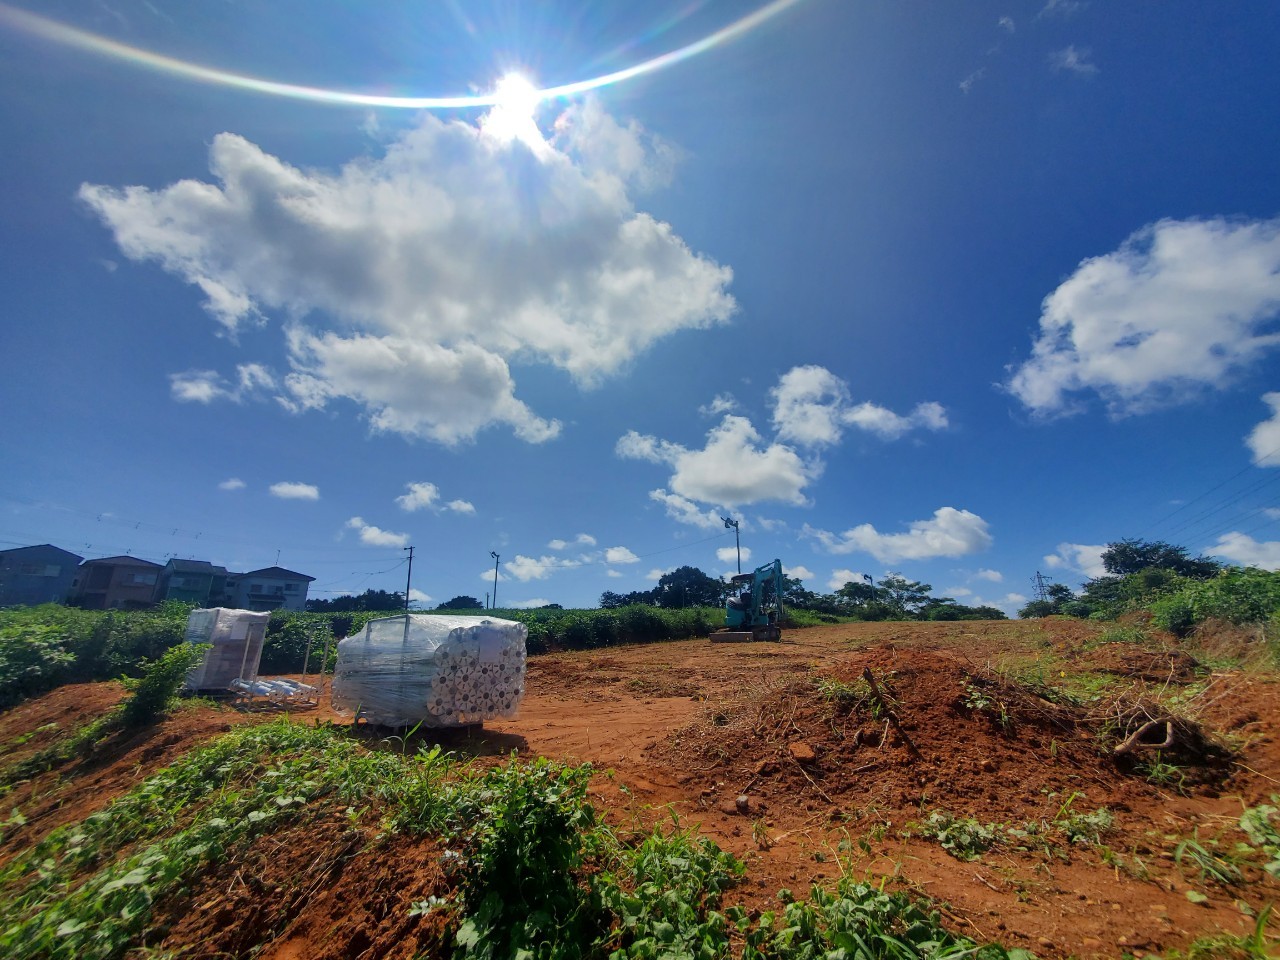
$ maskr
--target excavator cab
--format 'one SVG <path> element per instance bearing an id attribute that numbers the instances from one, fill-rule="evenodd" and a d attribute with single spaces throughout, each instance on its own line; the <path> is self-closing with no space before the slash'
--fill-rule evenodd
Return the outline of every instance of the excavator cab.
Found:
<path id="1" fill-rule="evenodd" d="M 783 587 L 781 562 L 777 559 L 761 567 L 750 573 L 740 574 L 731 579 L 732 591 L 725 605 L 725 628 L 712 634 L 711 639 L 718 642 L 775 641 L 781 637 L 780 623 L 783 617 L 782 591 Z"/>

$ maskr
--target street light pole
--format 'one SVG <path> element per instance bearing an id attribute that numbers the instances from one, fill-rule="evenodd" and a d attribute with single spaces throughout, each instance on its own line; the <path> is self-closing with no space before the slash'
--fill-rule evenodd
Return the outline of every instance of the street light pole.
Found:
<path id="1" fill-rule="evenodd" d="M 739 520 L 733 519 L 726 517 L 721 517 L 726 529 L 730 528 L 734 529 L 735 535 L 735 546 L 737 554 L 737 571 L 739 575 L 742 573 L 741 566 L 740 541 L 739 538 Z"/>
<path id="2" fill-rule="evenodd" d="M 496 609 L 496 603 L 498 576 L 498 566 L 500 558 L 497 552 L 491 551 L 491 556 L 495 560 L 494 575 L 494 584 L 492 598 L 493 596 L 491 609 Z"/>

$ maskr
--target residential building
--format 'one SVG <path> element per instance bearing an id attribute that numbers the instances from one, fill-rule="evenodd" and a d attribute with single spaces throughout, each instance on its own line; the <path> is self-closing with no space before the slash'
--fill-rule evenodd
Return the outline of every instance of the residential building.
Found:
<path id="1" fill-rule="evenodd" d="M 35 605 L 52 602 L 60 603 L 66 600 L 82 557 L 69 551 L 47 544 L 43 544 L 0 551 L 0 606 Z"/>
<path id="2" fill-rule="evenodd" d="M 160 564 L 129 556 L 115 556 L 85 561 L 77 570 L 68 599 L 76 605 L 90 609 L 137 609 L 151 605 L 162 568 Z"/>
<path id="3" fill-rule="evenodd" d="M 226 606 L 228 599 L 227 595 L 228 571 L 223 567 L 200 560 L 184 560 L 175 558 L 168 561 L 162 570 L 154 597 L 156 602 L 171 600 L 193 603 L 201 607 Z"/>
<path id="4" fill-rule="evenodd" d="M 300 612 L 304 611 L 309 585 L 315 578 L 276 566 L 239 574 L 232 574 L 228 591 L 232 605 L 237 608 L 254 611 L 267 611 L 281 609 Z"/>

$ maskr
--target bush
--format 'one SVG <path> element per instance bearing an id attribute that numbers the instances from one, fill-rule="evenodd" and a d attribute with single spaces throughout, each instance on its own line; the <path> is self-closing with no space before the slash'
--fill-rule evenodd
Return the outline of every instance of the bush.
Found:
<path id="1" fill-rule="evenodd" d="M 1235 624 L 1266 623 L 1280 610 L 1280 574 L 1253 568 L 1230 567 L 1223 570 L 1214 578 L 1204 581 L 1182 581 L 1181 589 L 1158 598 L 1151 605 L 1154 622 L 1178 635 L 1184 635 L 1197 625 L 1211 618 Z"/>

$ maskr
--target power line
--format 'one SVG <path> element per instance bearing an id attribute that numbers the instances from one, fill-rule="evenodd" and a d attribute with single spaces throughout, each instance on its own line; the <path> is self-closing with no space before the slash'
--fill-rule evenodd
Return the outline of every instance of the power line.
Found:
<path id="1" fill-rule="evenodd" d="M 1258 459 L 1192 499 L 1181 504 L 1172 511 L 1149 525 L 1142 533 L 1144 538 L 1150 535 L 1154 529 L 1184 510 L 1225 486 L 1246 473 L 1280 453 L 1280 446 Z"/>

